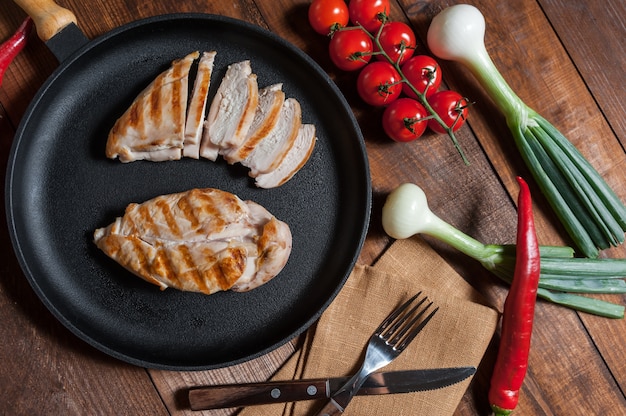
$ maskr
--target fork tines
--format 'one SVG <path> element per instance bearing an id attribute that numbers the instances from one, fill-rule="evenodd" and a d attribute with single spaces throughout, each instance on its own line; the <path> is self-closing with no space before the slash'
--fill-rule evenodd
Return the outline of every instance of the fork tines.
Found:
<path id="1" fill-rule="evenodd" d="M 408 300 L 384 320 L 375 335 L 387 340 L 386 343 L 401 351 L 408 345 L 430 320 L 438 310 L 438 307 L 432 310 L 428 315 L 424 316 L 432 306 L 433 302 L 428 300 L 426 295 L 422 299 L 418 299 L 423 293 L 420 291 Z M 408 308 L 417 300 L 417 302 L 412 308 Z"/>

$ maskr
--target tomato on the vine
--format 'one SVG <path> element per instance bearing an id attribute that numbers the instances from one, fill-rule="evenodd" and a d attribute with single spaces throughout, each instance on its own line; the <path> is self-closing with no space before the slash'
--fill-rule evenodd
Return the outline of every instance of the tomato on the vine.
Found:
<path id="1" fill-rule="evenodd" d="M 444 90 L 432 94 L 428 99 L 429 104 L 447 126 L 452 128 L 453 132 L 457 131 L 466 121 L 468 114 L 468 107 L 470 104 L 467 99 L 463 97 L 457 92 L 449 90 Z M 446 135 L 446 130 L 434 118 L 429 120 L 428 127 L 435 132 Z"/>
<path id="2" fill-rule="evenodd" d="M 371 58 L 373 50 L 373 44 L 371 39 L 367 33 L 357 28 L 346 29 L 335 32 L 329 44 L 329 54 L 332 61 L 339 69 L 347 71 L 353 71 L 361 68 L 367 64 Z"/>
<path id="3" fill-rule="evenodd" d="M 427 126 L 429 113 L 422 104 L 415 100 L 410 98 L 399 98 L 388 106 L 384 111 L 382 121 L 383 128 L 387 135 L 392 139 L 399 142 L 407 142 L 412 141 L 420 137 L 424 132 Z"/>
<path id="4" fill-rule="evenodd" d="M 346 27 L 349 21 L 349 10 L 344 0 L 313 0 L 308 10 L 308 15 L 309 23 L 316 32 L 323 35 L 329 35 L 335 27 Z"/>
<path id="5" fill-rule="evenodd" d="M 417 41 L 414 33 L 410 26 L 402 22 L 397 21 L 393 21 L 385 24 L 382 29 L 380 35 L 379 40 L 382 48 L 392 61 L 401 65 L 409 59 L 414 53 Z M 380 59 L 385 59 L 384 55 L 376 55 Z"/>
<path id="6" fill-rule="evenodd" d="M 402 90 L 401 76 L 392 65 L 387 62 L 377 61 L 366 65 L 361 71 L 357 79 L 357 91 L 360 97 L 367 103 L 373 106 L 383 106 L 389 104 L 398 98 Z"/>
<path id="7" fill-rule="evenodd" d="M 419 92 L 427 97 L 437 92 L 442 80 L 442 72 L 440 67 L 435 59 L 426 55 L 417 55 L 412 57 L 402 65 L 401 69 L 407 79 Z M 404 93 L 408 96 L 417 99 L 417 96 L 409 86 L 405 83 L 403 87 Z"/>
<path id="8" fill-rule="evenodd" d="M 379 17 L 380 14 L 388 15 L 390 11 L 390 4 L 389 0 L 350 0 L 348 7 L 350 20 L 355 25 L 359 24 L 371 33 L 376 32 L 382 24 L 382 22 Z"/>

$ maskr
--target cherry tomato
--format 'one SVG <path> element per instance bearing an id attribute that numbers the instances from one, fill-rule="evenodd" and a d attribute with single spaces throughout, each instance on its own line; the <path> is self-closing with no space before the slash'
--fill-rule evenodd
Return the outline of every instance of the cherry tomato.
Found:
<path id="1" fill-rule="evenodd" d="M 401 66 L 402 71 L 407 79 L 421 94 L 425 94 L 427 98 L 436 92 L 440 85 L 442 80 L 442 71 L 435 59 L 426 55 L 418 55 L 412 57 Z M 417 96 L 409 86 L 405 83 L 403 86 L 403 92 L 408 96 L 417 99 Z"/>
<path id="2" fill-rule="evenodd" d="M 445 90 L 433 94 L 427 99 L 433 109 L 441 118 L 448 127 L 452 127 L 453 132 L 458 130 L 466 121 L 468 114 L 468 100 L 455 91 Z M 442 134 L 446 134 L 446 132 L 438 122 L 434 119 L 430 119 L 428 123 L 428 127 L 435 132 Z"/>
<path id="3" fill-rule="evenodd" d="M 414 53 L 416 46 L 416 38 L 414 32 L 407 24 L 397 21 L 386 23 L 382 29 L 379 39 L 382 48 L 387 54 L 393 62 L 396 62 L 401 65 L 409 59 Z M 378 59 L 385 59 L 384 55 L 377 55 Z"/>
<path id="4" fill-rule="evenodd" d="M 362 69 L 357 79 L 357 91 L 360 97 L 367 103 L 373 106 L 381 106 L 389 104 L 398 98 L 402 90 L 401 78 L 399 74 L 393 66 L 387 62 L 378 61 L 369 64 Z"/>
<path id="5" fill-rule="evenodd" d="M 412 141 L 420 137 L 424 132 L 429 121 L 425 119 L 429 114 L 422 104 L 415 100 L 410 98 L 399 98 L 389 105 L 383 113 L 382 123 L 385 133 L 392 139 L 399 142 L 407 142 Z"/>
<path id="6" fill-rule="evenodd" d="M 355 28 L 353 29 L 346 29 L 335 32 L 329 44 L 329 55 L 334 64 L 340 69 L 347 71 L 351 71 L 359 69 L 366 65 L 370 61 L 373 48 L 373 44 L 371 39 L 367 33 L 360 29 Z"/>
<path id="7" fill-rule="evenodd" d="M 344 0 L 313 0 L 308 10 L 308 15 L 309 23 L 316 32 L 323 35 L 328 35 L 336 26 L 343 27 L 347 26 L 349 19 L 349 13 L 348 8 Z"/>
<path id="8" fill-rule="evenodd" d="M 381 26 L 382 22 L 379 18 L 379 14 L 383 13 L 388 15 L 390 11 L 390 5 L 389 0 L 350 0 L 348 5 L 350 21 L 355 25 L 360 24 L 368 31 L 372 33 L 376 32 Z"/>

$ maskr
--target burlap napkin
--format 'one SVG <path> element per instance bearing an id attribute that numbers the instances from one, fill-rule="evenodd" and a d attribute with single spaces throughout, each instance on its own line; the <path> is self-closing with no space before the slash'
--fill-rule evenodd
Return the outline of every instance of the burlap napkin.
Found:
<path id="1" fill-rule="evenodd" d="M 498 315 L 496 311 L 484 305 L 480 295 L 419 237 L 396 241 L 373 267 L 357 265 L 338 296 L 323 314 L 316 326 L 308 331 L 303 345 L 274 376 L 274 380 L 313 378 L 349 375 L 357 369 L 367 341 L 374 329 L 401 301 L 421 290 L 440 307 L 439 311 L 403 354 L 384 369 L 384 371 L 461 366 L 478 366 L 495 331 Z M 454 412 L 472 378 L 455 385 L 432 391 L 390 395 L 357 396 L 346 409 L 345 416 L 418 415 L 449 415 Z M 324 403 L 319 401 L 305 401 L 296 403 L 265 405 L 243 409 L 239 416 L 270 416 L 282 415 L 299 416 L 313 414 Z"/>

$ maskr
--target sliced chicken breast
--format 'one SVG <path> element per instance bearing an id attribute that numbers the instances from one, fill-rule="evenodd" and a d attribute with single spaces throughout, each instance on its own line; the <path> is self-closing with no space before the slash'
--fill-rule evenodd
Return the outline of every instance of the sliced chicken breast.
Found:
<path id="1" fill-rule="evenodd" d="M 301 124 L 301 108 L 299 102 L 293 98 L 287 98 L 283 105 L 278 122 L 269 134 L 258 144 L 254 148 L 246 158 L 241 163 L 250 169 L 250 176 L 255 177 L 262 173 L 266 173 L 275 169 L 280 165 L 295 141 Z"/>
<path id="2" fill-rule="evenodd" d="M 94 243 L 106 254 L 134 274 L 162 289 L 172 287 L 181 290 L 209 294 L 224 290 L 245 291 L 253 289 L 267 282 L 279 273 L 287 262 L 292 246 L 292 237 L 288 225 L 278 220 L 262 206 L 251 201 L 243 201 L 233 194 L 215 189 L 194 189 L 186 192 L 160 196 L 140 204 L 130 204 L 122 217 L 118 217 L 113 223 L 94 232 Z"/>
<path id="3" fill-rule="evenodd" d="M 209 109 L 200 149 L 200 156 L 215 161 L 220 150 L 240 146 L 245 139 L 254 118 L 258 103 L 258 87 L 256 74 L 253 74 L 249 60 L 229 65 Z"/>
<path id="4" fill-rule="evenodd" d="M 196 159 L 203 158 L 215 161 L 220 155 L 230 164 L 241 163 L 250 169 L 249 175 L 256 179 L 257 186 L 264 188 L 276 187 L 288 181 L 309 159 L 315 140 L 315 130 L 312 125 L 302 129 L 302 112 L 299 102 L 294 98 L 286 98 L 280 83 L 268 86 L 259 91 L 256 77 L 248 60 L 229 65 L 211 103 L 208 98 L 216 51 L 203 52 L 198 64 L 198 69 L 190 97 L 188 97 L 190 67 L 200 55 L 198 51 L 172 63 L 171 67 L 158 76 L 133 102 L 126 112 L 117 120 L 109 135 L 106 146 L 106 156 L 125 162 L 140 160 L 163 161 L 180 159 L 184 156 Z"/>
<path id="5" fill-rule="evenodd" d="M 106 156 L 110 158 L 119 157 L 120 162 L 128 162 L 144 159 L 153 161 L 174 160 L 181 158 L 183 145 L 188 95 L 188 78 L 191 65 L 200 53 L 196 51 L 179 60 L 174 61 L 169 69 L 160 74 L 141 92 L 128 109 L 116 122 L 109 134 L 106 146 Z"/>
<path id="6" fill-rule="evenodd" d="M 279 120 L 280 113 L 286 96 L 282 90 L 282 84 L 274 84 L 260 90 L 258 104 L 253 121 L 251 125 L 246 138 L 239 147 L 231 147 L 221 150 L 220 152 L 226 161 L 231 164 L 239 162 L 245 159 L 263 139 L 267 137 L 275 127 Z"/>
<path id="7" fill-rule="evenodd" d="M 202 135 L 211 77 L 216 53 L 215 51 L 209 51 L 202 54 L 198 64 L 198 68 L 191 97 L 189 103 L 185 128 L 183 156 L 199 159 L 200 143 Z"/>
<path id="8" fill-rule="evenodd" d="M 316 141 L 315 126 L 311 124 L 303 124 L 300 128 L 296 139 L 293 145 L 280 165 L 274 170 L 267 173 L 259 174 L 255 179 L 256 186 L 267 189 L 277 187 L 282 185 L 292 178 L 308 161 L 313 151 Z"/>

